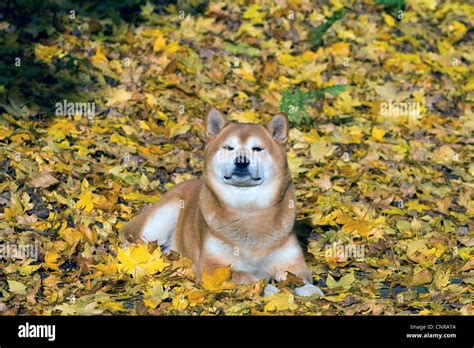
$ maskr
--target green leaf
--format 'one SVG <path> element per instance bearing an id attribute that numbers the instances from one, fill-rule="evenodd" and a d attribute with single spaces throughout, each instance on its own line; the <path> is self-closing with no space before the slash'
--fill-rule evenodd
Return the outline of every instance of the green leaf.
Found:
<path id="1" fill-rule="evenodd" d="M 313 92 L 314 93 L 314 97 L 319 98 L 323 98 L 325 93 L 327 93 L 334 97 L 335 97 L 346 90 L 348 86 L 349 85 L 344 84 L 340 84 L 338 85 L 334 85 L 318 89 Z"/>
<path id="2" fill-rule="evenodd" d="M 297 88 L 292 91 L 290 90 L 285 90 L 282 95 L 282 98 L 280 104 L 280 111 L 286 113 L 288 117 L 290 122 L 299 126 L 303 121 L 304 119 L 309 118 L 306 108 L 306 105 L 312 96 L 308 93 L 306 93 Z"/>
<path id="3" fill-rule="evenodd" d="M 326 92 L 334 97 L 346 90 L 348 86 L 340 84 L 342 85 L 335 85 L 317 89 L 309 92 L 302 91 L 298 88 L 284 90 L 282 96 L 280 103 L 280 111 L 286 114 L 290 122 L 300 127 L 303 123 L 310 123 L 311 118 L 307 110 L 307 106 L 309 102 L 319 99 L 323 99 Z"/>
<path id="4" fill-rule="evenodd" d="M 334 23 L 340 19 L 345 15 L 345 11 L 342 9 L 335 12 L 322 24 L 312 29 L 311 33 L 310 34 L 310 44 L 311 48 L 316 48 L 322 45 L 323 41 L 323 37 L 326 32 Z"/>
<path id="5" fill-rule="evenodd" d="M 393 17 L 399 20 L 401 20 L 401 18 L 399 18 L 399 12 L 404 10 L 405 6 L 405 1 L 403 0 L 377 0 L 377 4 L 382 5 L 384 5 L 384 11 L 391 15 Z"/>

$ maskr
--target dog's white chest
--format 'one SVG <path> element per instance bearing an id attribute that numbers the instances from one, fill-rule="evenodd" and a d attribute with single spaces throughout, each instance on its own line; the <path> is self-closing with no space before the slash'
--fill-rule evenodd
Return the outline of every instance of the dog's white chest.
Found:
<path id="1" fill-rule="evenodd" d="M 239 246 L 233 246 L 224 242 L 220 239 L 211 236 L 206 239 L 204 247 L 204 252 L 222 260 L 226 260 L 233 270 L 243 272 L 250 273 L 260 278 L 273 276 L 274 271 L 270 265 L 289 262 L 297 256 L 300 251 L 297 246 L 291 245 L 287 247 L 279 248 L 268 253 L 260 253 L 258 247 L 251 248 L 245 245 Z"/>

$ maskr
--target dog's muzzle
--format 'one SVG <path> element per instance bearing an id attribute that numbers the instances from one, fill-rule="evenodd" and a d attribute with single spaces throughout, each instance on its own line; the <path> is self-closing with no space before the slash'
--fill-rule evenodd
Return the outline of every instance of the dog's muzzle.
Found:
<path id="1" fill-rule="evenodd" d="M 240 155 L 235 158 L 233 167 L 232 171 L 230 175 L 224 175 L 224 181 L 228 184 L 235 186 L 243 187 L 250 186 L 255 186 L 260 184 L 263 182 L 262 178 L 258 173 L 258 165 L 253 168 L 251 167 L 251 163 L 248 157 L 244 155 Z"/>

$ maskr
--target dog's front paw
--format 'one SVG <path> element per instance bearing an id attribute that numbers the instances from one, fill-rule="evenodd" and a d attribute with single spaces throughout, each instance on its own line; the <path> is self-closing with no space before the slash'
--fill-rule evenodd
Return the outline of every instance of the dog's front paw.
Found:
<path id="1" fill-rule="evenodd" d="M 263 294 L 264 297 L 273 295 L 279 292 L 279 289 L 276 287 L 270 284 L 267 284 L 264 289 Z"/>
<path id="2" fill-rule="evenodd" d="M 314 295 L 315 294 L 319 294 L 320 296 L 324 296 L 324 293 L 319 288 L 312 284 L 305 284 L 304 286 L 298 287 L 294 289 L 295 294 L 299 296 L 306 297 L 310 297 Z"/>

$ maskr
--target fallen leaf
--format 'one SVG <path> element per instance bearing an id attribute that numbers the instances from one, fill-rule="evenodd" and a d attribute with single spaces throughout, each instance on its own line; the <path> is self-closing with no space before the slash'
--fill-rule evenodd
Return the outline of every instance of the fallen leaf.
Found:
<path id="1" fill-rule="evenodd" d="M 266 311 L 275 311 L 290 310 L 294 310 L 298 308 L 298 307 L 295 303 L 294 295 L 283 292 L 279 292 L 279 293 L 272 295 L 264 297 L 265 304 L 264 309 Z"/>
<path id="2" fill-rule="evenodd" d="M 229 267 L 217 268 L 212 275 L 204 271 L 202 275 L 202 285 L 204 289 L 215 292 L 218 291 L 232 289 L 236 285 L 230 282 L 231 276 L 231 271 Z"/>
<path id="3" fill-rule="evenodd" d="M 20 282 L 12 280 L 7 280 L 9 288 L 9 291 L 15 294 L 20 295 L 26 295 L 26 285 Z"/>
<path id="4" fill-rule="evenodd" d="M 45 188 L 57 183 L 58 183 L 58 180 L 48 172 L 44 172 L 39 176 L 31 180 L 31 184 L 35 187 L 38 187 Z"/>

